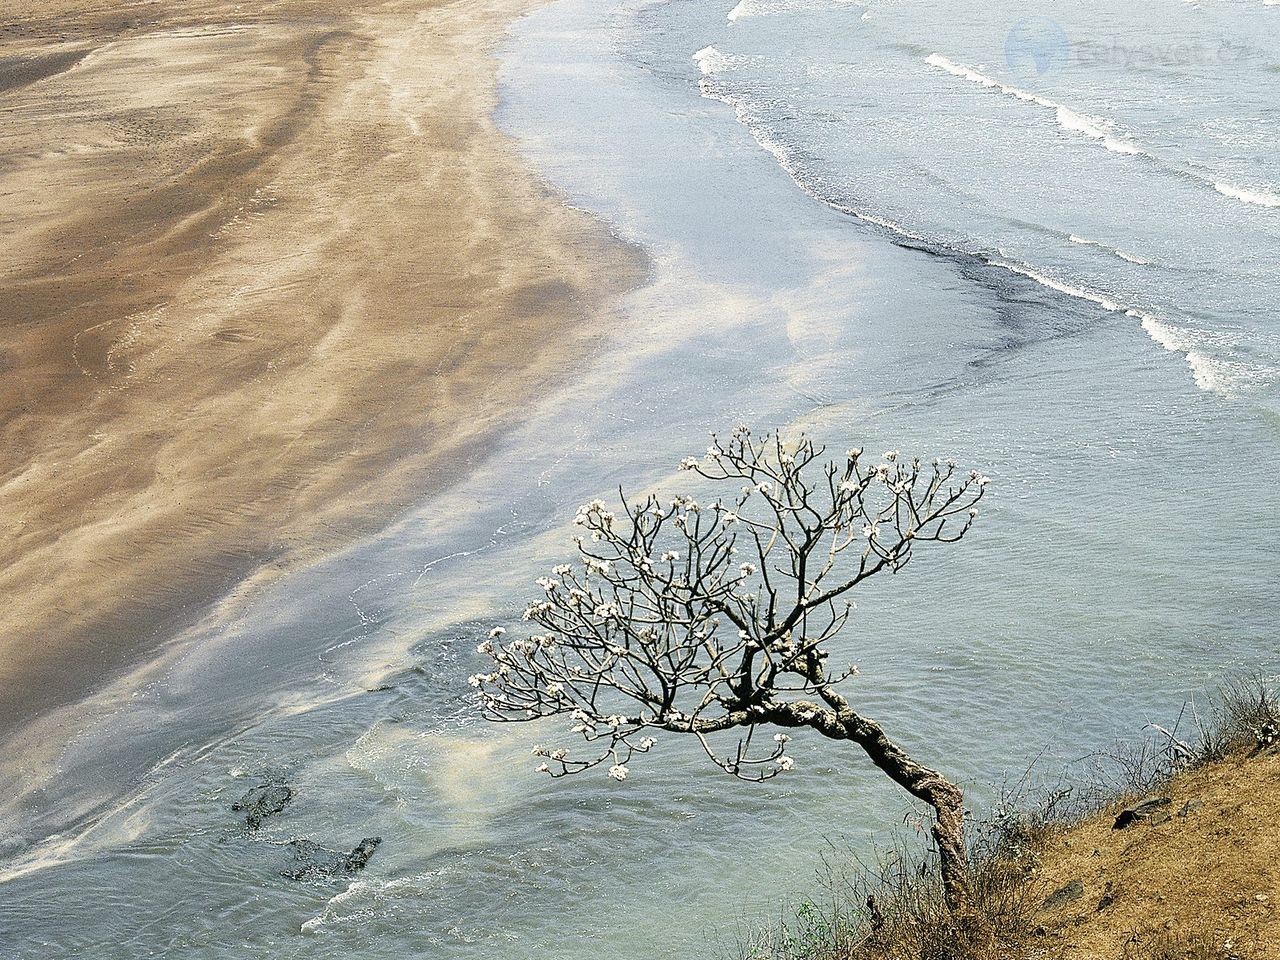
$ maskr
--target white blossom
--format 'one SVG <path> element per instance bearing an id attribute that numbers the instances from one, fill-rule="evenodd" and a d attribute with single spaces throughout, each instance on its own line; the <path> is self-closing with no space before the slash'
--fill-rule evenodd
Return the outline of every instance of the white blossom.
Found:
<path id="1" fill-rule="evenodd" d="M 470 680 L 487 717 L 505 721 L 570 714 L 568 750 L 536 748 L 538 770 L 556 777 L 598 767 L 619 783 L 629 778 L 628 764 L 653 748 L 660 731 L 706 735 L 713 730 L 767 726 L 772 710 L 789 710 L 787 723 L 759 732 L 750 749 L 712 746 L 713 756 L 728 772 L 754 780 L 794 770 L 789 729 L 812 727 L 834 716 L 826 688 L 857 671 L 829 669 L 827 642 L 854 606 L 844 596 L 851 570 L 894 569 L 936 540 L 958 539 L 969 530 L 986 476 L 934 462 L 934 473 L 921 483 L 921 461 L 892 449 L 876 460 L 873 449 L 852 448 L 811 469 L 822 450 L 801 434 L 797 443 L 783 443 L 774 433 L 758 441 L 741 428 L 723 446 L 714 433 L 704 459 L 685 458 L 679 466 L 709 481 L 705 504 L 683 493 L 630 501 L 624 492 L 616 520 L 599 499 L 579 507 L 572 562 L 549 561 L 524 619 L 533 621 L 508 642 L 502 627 L 471 641 L 489 664 Z M 803 621 L 805 599 L 826 594 L 832 605 L 825 631 Z M 764 591 L 761 582 L 774 586 L 775 572 L 788 591 Z M 968 513 L 951 534 L 951 517 Z M 676 702 L 690 707 L 691 716 L 671 708 Z M 605 715 L 605 709 L 626 710 L 628 715 Z M 948 537 L 937 536 L 946 520 Z"/>

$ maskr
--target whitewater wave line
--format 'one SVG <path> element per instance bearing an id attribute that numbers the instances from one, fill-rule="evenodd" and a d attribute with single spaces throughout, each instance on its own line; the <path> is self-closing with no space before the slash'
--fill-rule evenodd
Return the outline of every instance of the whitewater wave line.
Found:
<path id="1" fill-rule="evenodd" d="M 1044 97 L 1002 83 L 977 71 L 957 63 L 938 53 L 932 53 L 924 60 L 927 64 L 972 83 L 1054 112 L 1058 125 L 1068 131 L 1082 134 L 1101 143 L 1109 151 L 1129 155 L 1150 155 L 1133 143 L 1113 137 L 1109 129 L 1113 121 L 1084 114 Z"/>
<path id="2" fill-rule="evenodd" d="M 1168 321 L 1126 306 L 1109 296 L 1078 287 L 1039 272 L 1026 265 L 967 251 L 959 250 L 917 233 L 890 219 L 861 211 L 822 195 L 808 183 L 784 146 L 764 132 L 741 101 L 717 89 L 713 76 L 731 66 L 734 61 L 712 46 L 698 51 L 693 58 L 703 74 L 698 86 L 703 97 L 726 104 L 734 110 L 737 118 L 761 147 L 771 154 L 796 185 L 811 198 L 842 214 L 891 232 L 912 248 L 935 254 L 972 257 L 989 266 L 1008 271 L 1061 294 L 1091 303 L 1107 311 L 1138 320 L 1149 337 L 1167 350 L 1183 354 L 1198 388 L 1226 397 L 1236 396 L 1235 386 L 1225 374 L 1226 363 L 1210 357 L 1198 349 Z M 1070 235 L 1071 242 L 1100 246 L 1135 264 L 1147 262 L 1095 241 Z"/>
<path id="3" fill-rule="evenodd" d="M 1142 329 L 1150 339 L 1168 351 L 1181 354 L 1190 370 L 1195 384 L 1199 389 L 1227 398 L 1237 397 L 1239 382 L 1248 378 L 1248 372 L 1242 365 L 1209 356 L 1200 349 L 1197 338 L 1171 322 L 1142 311 L 1124 306 L 1108 296 L 1075 286 L 1037 272 L 1024 265 L 993 259 L 982 258 L 985 262 L 1029 279 L 1041 285 L 1065 295 L 1092 303 L 1111 313 L 1121 313 L 1125 316 L 1139 321 Z M 1235 376 L 1229 371 L 1235 367 Z"/>
<path id="4" fill-rule="evenodd" d="M 1146 266 L 1152 264 L 1149 260 L 1126 252 L 1103 242 L 1086 238 L 1071 233 L 1068 238 L 1071 243 L 1100 249 L 1115 256 L 1120 259 L 1133 264 Z"/>
<path id="5" fill-rule="evenodd" d="M 1280 208 L 1280 196 L 1264 191 L 1257 191 L 1240 188 L 1220 181 L 1213 184 L 1215 190 L 1225 196 L 1247 203 L 1272 208 Z M 1276 2 L 1280 5 L 1280 0 Z"/>
<path id="6" fill-rule="evenodd" d="M 833 9 L 846 6 L 860 6 L 859 0 L 795 0 L 741 0 L 726 17 L 729 22 L 735 22 L 745 18 L 815 10 L 819 11 Z"/>
<path id="7" fill-rule="evenodd" d="M 1206 186 L 1210 186 L 1221 195 L 1247 204 L 1268 208 L 1280 208 L 1280 196 L 1267 191 L 1242 188 L 1220 181 L 1209 180 L 1187 170 L 1171 165 L 1136 143 L 1113 135 L 1114 121 L 1082 113 L 1050 99 L 1003 83 L 937 53 L 933 53 L 924 59 L 927 64 L 981 87 L 1054 112 L 1058 125 L 1066 131 L 1081 134 L 1100 143 L 1107 150 L 1119 154 L 1146 158 L 1173 172 Z"/>

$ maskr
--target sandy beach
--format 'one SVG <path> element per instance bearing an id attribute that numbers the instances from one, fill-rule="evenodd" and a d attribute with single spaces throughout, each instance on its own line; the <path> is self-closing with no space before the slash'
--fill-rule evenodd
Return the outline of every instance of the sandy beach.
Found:
<path id="1" fill-rule="evenodd" d="M 601 334 L 611 298 L 637 281 L 644 268 L 639 255 L 534 179 L 490 119 L 496 96 L 492 47 L 531 0 L 469 2 L 300 0 L 246 6 L 209 0 L 116 4 L 59 0 L 32 6 L 2 0 L 0 10 L 0 583 L 7 614 L 0 629 L 0 736 L 56 704 L 72 700 L 141 657 L 246 578 L 269 578 L 377 530 L 409 504 L 464 473 L 508 423 Z"/>

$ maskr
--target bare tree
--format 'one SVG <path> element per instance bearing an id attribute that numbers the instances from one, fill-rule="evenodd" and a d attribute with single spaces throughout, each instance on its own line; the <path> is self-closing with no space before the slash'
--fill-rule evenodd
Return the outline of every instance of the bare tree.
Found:
<path id="1" fill-rule="evenodd" d="M 487 718 L 499 721 L 524 721 L 556 715 L 571 715 L 573 732 L 591 746 L 586 756 L 538 746 L 539 770 L 559 777 L 609 763 L 609 776 L 625 781 L 632 758 L 652 750 L 657 732 L 691 734 L 719 767 L 738 778 L 763 781 L 793 768 L 786 751 L 789 729 L 809 728 L 833 740 L 853 741 L 886 775 L 934 811 L 933 831 L 948 903 L 960 909 L 968 891 L 961 790 L 946 777 L 912 758 L 837 688 L 858 669 L 830 669 L 828 645 L 851 617 L 850 592 L 874 574 L 901 570 L 924 544 L 958 542 L 973 524 L 987 479 L 977 473 L 961 474 L 952 460 L 924 466 L 891 451 L 872 464 L 856 448 L 840 459 L 821 462 L 826 450 L 803 436 L 791 445 L 775 432 L 758 439 L 739 426 L 726 443 L 713 435 L 705 460 L 687 459 L 680 465 L 707 484 L 733 484 L 733 496 L 702 503 L 688 495 L 663 503 L 653 496 L 633 504 L 621 493 L 621 517 L 597 500 L 579 510 L 578 563 L 560 565 L 538 582 L 545 594 L 523 613 L 539 632 L 510 640 L 499 626 L 478 649 L 493 659 L 493 671 L 470 678 L 481 692 Z M 757 730 L 766 725 L 780 729 L 761 746 Z"/>

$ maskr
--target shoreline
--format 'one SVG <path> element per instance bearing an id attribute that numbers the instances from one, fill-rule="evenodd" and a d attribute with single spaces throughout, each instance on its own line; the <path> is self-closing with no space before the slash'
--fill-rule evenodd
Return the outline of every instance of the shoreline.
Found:
<path id="1" fill-rule="evenodd" d="M 9 375 L 0 391 L 0 440 L 13 455 L 0 474 L 0 513 L 7 527 L 0 584 L 12 606 L 0 644 L 0 735 L 8 739 L 28 723 L 130 669 L 239 584 L 268 582 L 382 529 L 414 504 L 464 475 L 567 362 L 586 355 L 611 300 L 642 281 L 644 259 L 591 216 L 565 205 L 495 126 L 497 46 L 510 23 L 536 5 L 528 0 L 496 0 L 479 8 L 396 0 L 367 13 L 354 4 L 297 0 L 248 15 L 212 3 L 148 9 L 147 22 L 65 1 L 23 18 L 3 9 L 10 31 L 0 37 L 0 101 L 12 130 L 0 168 L 0 187 L 17 197 L 1 284 L 15 316 L 0 332 L 0 362 Z"/>

